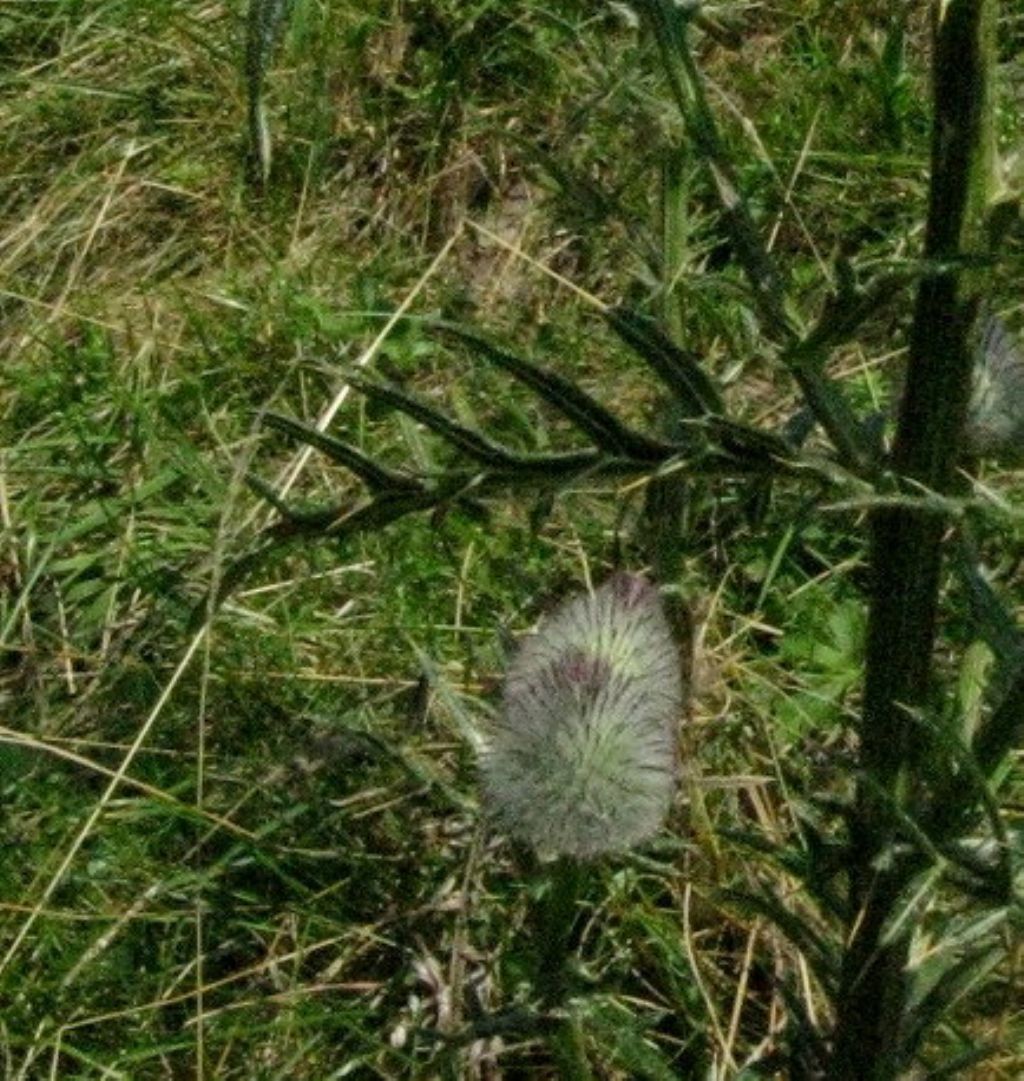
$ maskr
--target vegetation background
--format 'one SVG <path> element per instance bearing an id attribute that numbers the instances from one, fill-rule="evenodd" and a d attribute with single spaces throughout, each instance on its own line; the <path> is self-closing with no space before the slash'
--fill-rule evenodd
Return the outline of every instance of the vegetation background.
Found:
<path id="1" fill-rule="evenodd" d="M 202 640 L 189 619 L 227 562 L 248 550 L 269 511 L 242 483 L 246 471 L 291 481 L 299 501 L 356 498 L 353 479 L 258 422 L 267 408 L 314 422 L 332 407 L 335 430 L 393 463 L 443 464 L 445 451 L 414 425 L 343 391 L 342 370 L 360 363 L 531 450 L 565 445 L 562 426 L 504 380 L 405 321 L 381 329 L 398 307 L 472 321 L 525 348 L 641 422 L 659 424 L 657 389 L 595 314 L 593 298 L 675 313 L 742 416 L 771 428 L 793 415 L 796 396 L 761 339 L 696 161 L 675 178 L 686 226 L 674 236 L 669 296 L 649 254 L 661 244 L 661 175 L 681 136 L 651 55 L 622 4 L 434 0 L 297 0 L 264 90 L 274 158 L 264 185 L 247 161 L 244 3 L 189 0 L 6 0 L 0 7 L 0 1065 L 11 1078 L 545 1077 L 546 1057 L 536 1041 L 459 1038 L 476 1016 L 522 1000 L 528 890 L 511 851 L 479 822 L 471 729 L 492 705 L 508 642 L 559 597 L 621 565 L 643 565 L 638 488 L 579 488 L 552 502 L 492 507 L 488 521 L 409 519 L 351 544 L 284 551 L 232 596 Z M 579 957 L 596 987 L 587 1032 L 607 1077 L 735 1077 L 772 1050 L 795 1009 L 815 1018 L 828 1008 L 804 957 L 759 913 L 730 902 L 723 890 L 760 890 L 812 924 L 794 880 L 769 869 L 743 836 L 799 837 L 808 792 L 841 794 L 861 671 L 863 546 L 858 532 L 825 528 L 802 491 L 780 487 L 767 526 L 745 512 L 743 491 L 706 496 L 685 573 L 697 629 L 684 790 L 665 837 L 642 853 L 605 866 L 589 900 Z M 880 266 L 915 254 L 923 221 L 929 123 L 925 4 L 783 0 L 722 5 L 699 35 L 700 59 L 763 232 L 815 312 L 835 283 L 837 255 Z M 1013 1079 L 1024 1073 L 1019 944 L 935 1036 L 936 1062 L 981 1039 L 997 1050 L 972 1076 Z M 858 406 L 885 414 L 897 378 L 910 304 L 893 304 L 835 364 Z M 1004 149 L 1022 145 L 1024 16 L 1003 5 L 1000 132 Z M 1020 519 L 988 552 L 1001 594 L 1022 603 Z M 1020 496 L 1020 473 L 990 469 L 983 481 L 1010 508 Z M 1020 326 L 1020 278 L 1006 272 L 996 307 Z M 1024 806 L 1019 763 L 1005 808 L 1018 823 Z"/>

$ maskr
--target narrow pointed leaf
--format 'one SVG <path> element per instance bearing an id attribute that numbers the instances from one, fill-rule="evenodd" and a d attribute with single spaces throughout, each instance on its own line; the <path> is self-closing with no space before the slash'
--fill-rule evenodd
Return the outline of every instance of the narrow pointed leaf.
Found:
<path id="1" fill-rule="evenodd" d="M 816 351 L 800 343 L 783 353 L 783 360 L 800 389 L 809 408 L 839 453 L 841 462 L 856 473 L 870 475 L 876 472 L 877 460 L 875 449 L 866 436 L 862 425 L 843 392 L 836 382 L 823 371 L 827 350 Z"/>
<path id="2" fill-rule="evenodd" d="M 695 356 L 679 346 L 652 320 L 624 307 L 609 309 L 605 315 L 611 327 L 655 372 L 674 394 L 686 414 L 692 416 L 724 413 L 724 406 L 718 390 Z"/>
<path id="3" fill-rule="evenodd" d="M 595 450 L 588 450 L 551 454 L 525 454 L 513 451 L 473 430 L 452 420 L 430 406 L 394 387 L 365 380 L 348 377 L 348 381 L 363 394 L 387 404 L 422 423 L 471 457 L 494 470 L 493 476 L 510 479 L 517 476 L 563 477 L 585 472 L 601 464 L 603 458 Z"/>
<path id="4" fill-rule="evenodd" d="M 716 444 L 725 452 L 742 458 L 752 458 L 756 461 L 771 459 L 791 460 L 793 456 L 793 448 L 783 437 L 775 433 L 763 431 L 746 424 L 718 416 L 712 416 L 705 420 L 704 425 Z"/>
<path id="5" fill-rule="evenodd" d="M 1010 752 L 1021 745 L 1024 740 L 1024 661 L 1018 665 L 1003 699 L 979 728 L 973 743 L 974 754 L 980 770 L 987 775 L 991 775 Z"/>
<path id="6" fill-rule="evenodd" d="M 935 843 L 943 845 L 943 853 L 965 871 L 978 877 L 985 887 L 1003 893 L 1012 891 L 1012 870 L 1006 832 L 998 802 L 972 748 L 967 746 L 959 730 L 925 716 L 921 719 L 929 739 L 949 760 L 952 768 L 947 767 L 935 780 L 936 794 L 931 812 L 924 820 L 922 829 Z M 988 867 L 954 842 L 962 839 L 965 817 L 973 815 L 976 808 L 982 809 L 986 815 L 1000 858 Z M 940 769 L 933 767 L 932 772 L 938 774 Z"/>
<path id="7" fill-rule="evenodd" d="M 263 418 L 266 425 L 291 436 L 320 450 L 334 461 L 346 467 L 362 479 L 374 491 L 401 489 L 417 490 L 422 487 L 421 483 L 412 477 L 389 469 L 377 463 L 353 446 L 303 422 L 281 414 L 269 413 Z"/>
<path id="8" fill-rule="evenodd" d="M 914 1055 L 931 1028 L 948 1015 L 953 1005 L 990 972 L 1006 957 L 1006 950 L 1001 946 L 993 945 L 986 948 L 971 950 L 950 965 L 921 999 L 908 1005 L 907 1014 L 908 1030 L 904 1038 L 904 1055 L 908 1061 Z"/>
<path id="9" fill-rule="evenodd" d="M 718 196 L 722 219 L 748 279 L 757 304 L 768 325 L 784 340 L 794 340 L 795 332 L 786 309 L 785 285 L 781 275 L 759 235 L 749 206 L 742 192 L 733 166 L 727 155 L 713 114 L 706 98 L 703 84 L 691 54 L 686 32 L 690 13 L 668 0 L 638 0 L 637 5 L 657 44 L 668 85 L 689 136 L 699 149 Z"/>
<path id="10" fill-rule="evenodd" d="M 374 400 L 382 402 L 420 422 L 477 461 L 493 467 L 502 467 L 514 464 L 516 455 L 478 432 L 452 420 L 431 406 L 395 387 L 348 375 L 345 379 L 361 393 Z"/>
<path id="11" fill-rule="evenodd" d="M 527 481 L 531 479 L 556 481 L 590 473 L 615 472 L 615 461 L 593 450 L 547 455 L 518 455 L 510 459 L 506 467 L 489 474 L 489 479 L 499 482 Z M 628 463 L 618 463 L 624 472 Z"/>
<path id="12" fill-rule="evenodd" d="M 864 323 L 878 314 L 893 302 L 902 298 L 905 290 L 921 274 L 916 267 L 903 270 L 881 273 L 861 287 L 842 281 L 839 294 L 827 300 L 814 326 L 801 343 L 800 348 L 808 352 L 823 355 L 853 338 Z"/>
<path id="13" fill-rule="evenodd" d="M 666 78 L 691 140 L 699 147 L 718 197 L 723 225 L 730 238 L 746 275 L 758 309 L 767 326 L 786 347 L 782 357 L 817 419 L 822 425 L 846 464 L 861 473 L 871 473 L 875 462 L 862 437 L 856 418 L 841 390 L 822 372 L 824 352 L 802 348 L 799 332 L 790 314 L 786 283 L 761 239 L 731 162 L 728 157 L 687 40 L 688 14 L 669 0 L 638 0 L 637 4 L 658 45 Z"/>
<path id="14" fill-rule="evenodd" d="M 669 445 L 650 438 L 626 425 L 592 397 L 568 379 L 500 348 L 472 332 L 448 323 L 436 325 L 477 350 L 486 358 L 532 389 L 585 433 L 602 449 L 610 453 L 642 461 L 662 461 L 671 455 L 673 448 Z"/>
<path id="15" fill-rule="evenodd" d="M 374 528 L 380 528 L 408 514 L 431 508 L 441 500 L 436 493 L 424 490 L 419 492 L 384 493 L 368 501 L 351 505 L 342 504 L 316 511 L 303 513 L 289 510 L 282 521 L 271 527 L 272 534 L 280 538 L 307 536 L 320 536 L 335 539 L 346 537 Z"/>
<path id="16" fill-rule="evenodd" d="M 247 473 L 244 479 L 247 485 L 258 495 L 269 503 L 286 522 L 300 529 L 312 531 L 325 527 L 340 514 L 338 507 L 317 508 L 302 510 L 292 507 L 277 495 L 272 486 L 255 474 Z"/>
<path id="17" fill-rule="evenodd" d="M 962 536 L 956 548 L 954 567 L 967 594 L 971 615 L 975 624 L 976 633 L 988 644 L 1000 661 L 1011 662 L 1018 660 L 1024 653 L 1024 635 L 1015 620 L 980 570 L 978 553 L 970 538 Z"/>
<path id="18" fill-rule="evenodd" d="M 1015 620 L 979 569 L 978 563 L 968 548 L 963 544 L 958 547 L 956 569 L 967 592 L 970 610 L 979 635 L 990 647 L 1002 664 L 1014 664 L 1024 658 L 1024 635 Z"/>

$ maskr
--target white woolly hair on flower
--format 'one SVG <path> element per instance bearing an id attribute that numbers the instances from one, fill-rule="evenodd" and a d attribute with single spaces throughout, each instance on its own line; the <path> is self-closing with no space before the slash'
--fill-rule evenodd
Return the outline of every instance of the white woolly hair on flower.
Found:
<path id="1" fill-rule="evenodd" d="M 987 314 L 981 321 L 969 408 L 964 433 L 967 450 L 973 455 L 998 458 L 1007 464 L 1024 462 L 1024 356 L 1005 324 L 995 315 Z"/>
<path id="2" fill-rule="evenodd" d="M 524 640 L 506 677 L 502 707 L 482 756 L 483 799 L 500 829 L 544 854 L 588 858 L 629 848 L 657 833 L 668 811 L 676 784 L 676 727 L 683 700 L 679 657 L 656 588 L 641 576 L 617 573 L 594 593 L 572 597 L 542 623 L 537 633 Z"/>

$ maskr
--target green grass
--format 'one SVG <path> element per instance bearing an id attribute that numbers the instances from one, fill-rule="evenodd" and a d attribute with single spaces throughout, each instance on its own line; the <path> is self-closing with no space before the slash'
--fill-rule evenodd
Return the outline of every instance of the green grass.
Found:
<path id="1" fill-rule="evenodd" d="M 0 776 L 0 1070 L 12 1078 L 547 1077 L 548 1058 L 538 1039 L 455 1041 L 476 1016 L 527 1001 L 529 880 L 518 856 L 479 820 L 470 729 L 493 708 L 508 641 L 560 597 L 621 564 L 644 564 L 640 491 L 593 485 L 543 505 L 494 502 L 485 523 L 458 516 L 408 519 L 376 535 L 279 551 L 234 593 L 200 641 L 190 619 L 228 563 L 249 551 L 271 512 L 242 483 L 247 470 L 270 480 L 290 475 L 299 448 L 258 423 L 267 408 L 315 422 L 341 391 L 340 369 L 358 361 L 522 449 L 564 449 L 566 428 L 497 372 L 437 343 L 415 321 L 399 323 L 367 359 L 387 316 L 414 293 L 410 311 L 474 321 L 544 360 L 638 421 L 657 422 L 658 388 L 598 319 L 584 294 L 655 308 L 659 287 L 645 258 L 663 146 L 681 137 L 650 58 L 620 17 L 589 4 L 299 1 L 264 94 L 275 153 L 266 186 L 252 184 L 246 159 L 242 2 L 15 0 L 0 9 Z M 586 1008 L 591 1055 L 606 1077 L 741 1077 L 744 1062 L 778 1048 L 784 1015 L 828 1009 L 803 956 L 762 918 L 720 892 L 769 888 L 810 924 L 811 904 L 740 835 L 792 840 L 820 809 L 811 797 L 843 796 L 859 692 L 862 546 L 811 516 L 798 488 L 782 484 L 763 523 L 749 515 L 745 490 L 702 500 L 684 568 L 700 628 L 685 783 L 668 831 L 643 853 L 604 866 L 589 890 L 579 954 L 585 983 L 602 991 Z M 735 4 L 742 51 L 702 38 L 716 108 L 765 232 L 790 270 L 808 320 L 820 307 L 841 250 L 865 263 L 913 256 L 923 221 L 927 138 L 922 27 L 910 25 L 905 71 L 886 50 L 886 4 Z M 707 358 L 741 417 L 775 426 L 794 412 L 796 395 L 758 334 L 695 161 L 677 287 L 691 346 Z M 936 1036 L 929 1055 L 941 1063 L 978 1039 L 997 1045 L 976 1078 L 1018 1078 L 1023 1070 L 1019 942 Z M 341 401 L 331 430 L 392 464 L 444 465 L 451 453 L 418 428 L 353 394 Z M 885 409 L 909 316 L 909 297 L 883 311 L 835 362 L 859 406 Z M 295 475 L 292 498 L 301 504 L 358 498 L 354 479 L 313 453 Z M 1024 601 L 1016 566 L 986 537 L 1002 595 Z M 1019 244 L 999 300 L 1019 327 Z M 1018 760 L 1003 788 L 1012 827 L 1024 803 Z M 1012 503 L 1020 476 L 990 472 L 985 483 Z M 1020 115 L 1008 101 L 1003 135 L 1020 145 Z M 964 903 L 936 890 L 935 909 Z M 581 197 L 583 177 L 604 197 Z"/>

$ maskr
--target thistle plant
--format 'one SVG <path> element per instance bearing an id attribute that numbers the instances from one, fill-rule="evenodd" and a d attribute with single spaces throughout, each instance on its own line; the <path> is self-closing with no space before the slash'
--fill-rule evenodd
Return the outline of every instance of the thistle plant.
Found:
<path id="1" fill-rule="evenodd" d="M 998 808 L 998 772 L 1024 734 L 1024 636 L 983 575 L 969 542 L 968 521 L 977 512 L 963 468 L 965 455 L 1004 455 L 1021 445 L 1022 365 L 1005 329 L 983 317 L 995 257 L 992 131 L 995 0 L 938 0 L 933 5 L 934 128 L 924 246 L 918 262 L 861 282 L 850 265 L 836 266 L 836 291 L 819 310 L 807 313 L 765 241 L 727 150 L 689 42 L 694 3 L 634 0 L 691 152 L 703 162 L 722 228 L 745 278 L 745 295 L 767 342 L 831 446 L 827 453 L 807 451 L 795 435 L 764 431 L 729 413 L 720 387 L 685 341 L 685 313 L 662 306 L 662 324 L 621 305 L 604 310 L 607 323 L 659 382 L 679 420 L 668 436 L 640 431 L 561 374 L 468 328 L 427 320 L 428 330 L 528 387 L 584 438 L 586 446 L 543 455 L 503 445 L 399 388 L 358 374 L 347 377 L 356 390 L 425 426 L 458 452 L 460 463 L 439 473 L 394 470 L 347 442 L 284 416 L 270 415 L 266 423 L 323 451 L 365 482 L 365 500 L 309 510 L 291 507 L 258 478 L 252 484 L 281 514 L 258 550 L 238 563 L 222 584 L 228 590 L 279 544 L 310 538 L 343 540 L 417 512 L 440 509 L 479 517 L 489 499 L 514 491 L 556 491 L 582 481 L 636 479 L 664 495 L 695 478 L 724 486 L 789 478 L 867 510 L 866 667 L 853 792 L 836 817 L 802 825 L 801 846 L 757 843 L 789 875 L 796 875 L 827 932 L 812 928 L 765 892 L 731 898 L 773 921 L 801 954 L 830 1001 L 823 1018 L 808 1018 L 783 980 L 779 991 L 792 1006 L 788 1076 L 853 1081 L 890 1081 L 927 1062 L 927 1037 L 1001 950 L 999 938 L 1019 904 L 1014 877 L 1014 844 Z M 578 860 L 628 848 L 655 833 L 670 802 L 673 779 L 672 721 L 681 701 L 680 673 L 652 585 L 630 576 L 614 578 L 591 597 L 573 599 L 523 646 L 508 675 L 503 708 L 483 761 L 484 799 L 498 825 L 520 841 L 559 858 L 561 885 L 551 891 L 553 971 L 561 972 Z M 825 363 L 887 304 L 914 291 L 908 371 L 892 450 L 883 448 Z M 950 714 L 934 664 L 945 587 L 953 576 L 970 603 L 972 635 L 990 646 L 996 658 L 980 717 L 968 727 Z M 921 900 L 941 884 L 980 906 L 970 916 L 929 931 L 931 961 L 919 959 Z M 577 1034 L 563 1040 L 565 1076 L 586 1076 Z M 650 532 L 662 544 L 680 523 L 674 511 Z M 559 977 L 544 998 L 560 1002 Z M 663 575 L 673 562 L 650 554 Z"/>
<path id="2" fill-rule="evenodd" d="M 676 730 L 682 699 L 679 655 L 654 586 L 639 576 L 619 574 L 594 593 L 570 599 L 522 644 L 506 678 L 502 711 L 483 758 L 483 791 L 486 804 L 502 829 L 539 852 L 585 859 L 630 848 L 653 835 L 665 819 L 675 786 Z"/>
<path id="3" fill-rule="evenodd" d="M 566 969 L 577 901 L 587 874 L 579 862 L 626 850 L 652 837 L 663 824 L 675 791 L 677 726 L 683 702 L 679 654 L 654 585 L 641 576 L 620 572 L 595 592 L 570 598 L 522 643 L 506 677 L 502 709 L 482 756 L 483 798 L 497 826 L 544 857 L 555 859 L 538 873 L 549 878 L 533 917 L 537 943 L 536 983 L 546 1010 L 562 1007 L 570 986 Z M 555 1025 L 550 1037 L 551 1052 L 564 1078 L 589 1077 L 582 1035 L 572 1015 Z"/>

